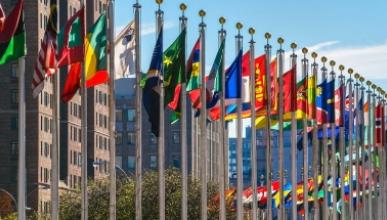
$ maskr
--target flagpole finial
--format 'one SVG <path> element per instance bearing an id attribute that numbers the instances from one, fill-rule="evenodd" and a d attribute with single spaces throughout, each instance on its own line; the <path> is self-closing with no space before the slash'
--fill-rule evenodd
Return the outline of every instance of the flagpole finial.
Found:
<path id="1" fill-rule="evenodd" d="M 187 9 L 187 5 L 183 3 L 181 3 L 179 7 L 182 12 L 185 13 L 183 12 Z"/>
<path id="2" fill-rule="evenodd" d="M 295 52 L 296 47 L 297 49 L 297 44 L 293 42 L 293 44 L 292 42 L 290 46 L 294 55 Z"/>
<path id="3" fill-rule="evenodd" d="M 350 68 L 349 67 L 348 72 L 350 75 L 350 77 L 352 73 L 353 75 L 353 71 L 354 72 L 352 68 Z"/>
<path id="4" fill-rule="evenodd" d="M 373 83 L 371 87 L 374 91 L 375 90 L 377 86 L 374 84 Z"/>
<path id="5" fill-rule="evenodd" d="M 160 6 L 163 2 L 163 0 L 155 0 L 156 3 Z"/>
<path id="6" fill-rule="evenodd" d="M 359 73 L 355 73 L 354 76 L 355 79 L 358 80 L 360 79 L 360 74 Z"/>
<path id="7" fill-rule="evenodd" d="M 321 62 L 322 60 L 324 67 L 326 62 L 327 62 L 327 59 L 324 55 L 321 59 Z"/>
<path id="8" fill-rule="evenodd" d="M 365 81 L 364 77 L 360 76 L 359 80 L 363 86 L 364 81 Z"/>
<path id="9" fill-rule="evenodd" d="M 268 32 L 266 32 L 264 36 L 267 42 L 267 45 L 269 45 L 269 41 L 271 38 L 271 34 Z"/>
<path id="10" fill-rule="evenodd" d="M 331 60 L 330 63 L 329 63 L 332 68 L 336 65 L 336 62 L 333 60 Z"/>
<path id="11" fill-rule="evenodd" d="M 339 69 L 341 72 L 345 69 L 344 65 L 339 65 Z"/>
<path id="12" fill-rule="evenodd" d="M 302 52 L 305 56 L 308 52 L 308 49 L 304 47 L 303 49 L 302 47 Z"/>
<path id="13" fill-rule="evenodd" d="M 236 23 L 236 27 L 238 31 L 242 29 L 243 27 L 242 23 L 238 22 Z"/>
<path id="14" fill-rule="evenodd" d="M 249 28 L 248 32 L 249 32 L 250 35 L 254 35 L 255 33 L 255 29 L 253 28 Z"/>
<path id="15" fill-rule="evenodd" d="M 226 19 L 224 17 L 220 17 L 219 19 L 219 23 L 223 26 L 226 22 Z"/>
<path id="16" fill-rule="evenodd" d="M 206 12 L 204 10 L 200 10 L 199 13 L 199 15 L 202 19 L 205 15 L 206 17 Z"/>
<path id="17" fill-rule="evenodd" d="M 372 84 L 371 81 L 367 80 L 366 83 L 367 86 L 370 87 L 371 87 Z"/>
<path id="18" fill-rule="evenodd" d="M 319 55 L 315 52 L 311 52 L 313 53 L 311 55 L 314 61 L 314 63 L 316 63 L 316 59 L 318 56 Z"/>
<path id="19" fill-rule="evenodd" d="M 280 37 L 277 39 L 277 41 L 280 45 L 280 49 L 282 49 L 282 44 L 284 43 L 284 39 Z"/>

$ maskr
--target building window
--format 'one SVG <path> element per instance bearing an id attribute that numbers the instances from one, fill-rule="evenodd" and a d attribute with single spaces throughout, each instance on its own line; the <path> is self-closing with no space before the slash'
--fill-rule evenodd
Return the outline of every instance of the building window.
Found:
<path id="1" fill-rule="evenodd" d="M 18 67 L 17 63 L 12 63 L 11 66 L 11 77 L 16 78 L 18 77 Z"/>
<path id="2" fill-rule="evenodd" d="M 104 118 L 104 128 L 107 128 L 107 122 L 108 124 L 107 120 L 108 122 L 107 117 L 107 116 L 104 116 L 103 120 Z"/>
<path id="3" fill-rule="evenodd" d="M 106 107 L 107 105 L 107 94 L 104 94 L 103 97 L 103 102 Z"/>
<path id="4" fill-rule="evenodd" d="M 47 157 L 49 156 L 49 144 L 45 142 L 44 145 L 44 156 Z"/>
<path id="5" fill-rule="evenodd" d="M 121 122 L 122 122 L 123 118 L 122 115 L 123 117 L 122 113 L 122 110 L 117 109 L 116 112 L 116 121 Z"/>
<path id="6" fill-rule="evenodd" d="M 12 90 L 11 93 L 11 104 L 18 104 L 18 91 L 16 90 Z"/>
<path id="7" fill-rule="evenodd" d="M 104 140 L 104 150 L 107 150 L 107 138 L 102 139 Z"/>
<path id="8" fill-rule="evenodd" d="M 116 144 L 122 144 L 122 133 L 118 132 L 116 138 Z"/>
<path id="9" fill-rule="evenodd" d="M 130 169 L 134 169 L 135 167 L 135 157 L 133 156 L 128 156 L 128 168 Z"/>
<path id="10" fill-rule="evenodd" d="M 11 142 L 11 156 L 16 156 L 18 152 L 18 142 Z"/>
<path id="11" fill-rule="evenodd" d="M 156 156 L 152 155 L 151 157 L 150 155 L 150 168 L 156 168 L 157 166 L 157 160 Z"/>
<path id="12" fill-rule="evenodd" d="M 11 120 L 11 130 L 17 130 L 18 128 L 18 118 L 16 117 L 12 117 Z"/>
<path id="13" fill-rule="evenodd" d="M 128 109 L 127 114 L 128 120 L 129 122 L 133 122 L 135 119 L 136 113 L 134 109 Z"/>
<path id="14" fill-rule="evenodd" d="M 180 143 L 180 137 L 179 133 L 175 132 L 173 132 L 173 142 L 176 144 Z"/>
<path id="15" fill-rule="evenodd" d="M 128 135 L 128 144 L 134 145 L 136 142 L 136 137 L 135 133 L 129 132 Z"/>

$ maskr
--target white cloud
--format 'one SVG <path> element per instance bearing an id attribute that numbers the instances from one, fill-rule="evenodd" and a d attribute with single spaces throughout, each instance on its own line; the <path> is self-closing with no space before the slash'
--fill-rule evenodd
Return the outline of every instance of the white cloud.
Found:
<path id="1" fill-rule="evenodd" d="M 146 36 L 151 34 L 155 34 L 155 28 L 156 26 L 154 22 L 150 23 L 142 23 L 141 26 L 141 36 Z M 171 21 L 164 21 L 164 30 L 170 29 L 175 27 L 176 25 L 176 23 Z M 120 33 L 120 31 L 124 29 L 127 26 L 125 25 L 115 26 L 115 33 L 116 35 Z"/>

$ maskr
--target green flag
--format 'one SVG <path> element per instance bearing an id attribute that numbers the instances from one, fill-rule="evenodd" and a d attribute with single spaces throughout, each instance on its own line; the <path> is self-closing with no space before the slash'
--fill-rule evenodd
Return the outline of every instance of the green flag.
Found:
<path id="1" fill-rule="evenodd" d="M 169 48 L 167 48 L 163 55 L 164 79 L 165 97 L 164 104 L 176 112 L 180 112 L 180 101 L 181 87 L 181 83 L 185 82 L 185 48 L 186 30 L 184 29 L 177 38 L 172 44 Z"/>
<path id="2" fill-rule="evenodd" d="M 15 60 L 21 57 L 26 55 L 26 37 L 22 11 L 23 7 L 23 1 L 19 1 L 9 16 L 5 19 L 4 26 L 4 30 L 0 32 L 0 38 L 5 41 L 0 41 L 0 65 L 6 64 L 10 61 Z M 11 25 L 15 25 L 15 31 L 8 37 Z"/>

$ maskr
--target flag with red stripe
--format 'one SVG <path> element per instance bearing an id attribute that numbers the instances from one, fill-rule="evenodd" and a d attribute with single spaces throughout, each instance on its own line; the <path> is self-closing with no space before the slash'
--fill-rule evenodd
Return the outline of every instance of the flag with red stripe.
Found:
<path id="1" fill-rule="evenodd" d="M 375 137 L 375 145 L 378 147 L 383 147 L 384 145 L 384 123 L 384 110 L 383 105 L 380 101 L 375 110 L 375 133 L 374 131 Z"/>
<path id="2" fill-rule="evenodd" d="M 44 87 L 44 81 L 46 77 L 48 77 L 56 71 L 56 54 L 57 44 L 56 39 L 57 41 L 57 7 L 56 0 L 51 0 L 50 5 L 50 14 L 45 33 L 42 41 L 41 42 L 41 46 L 35 66 L 32 82 L 33 97 L 37 97 Z"/>

